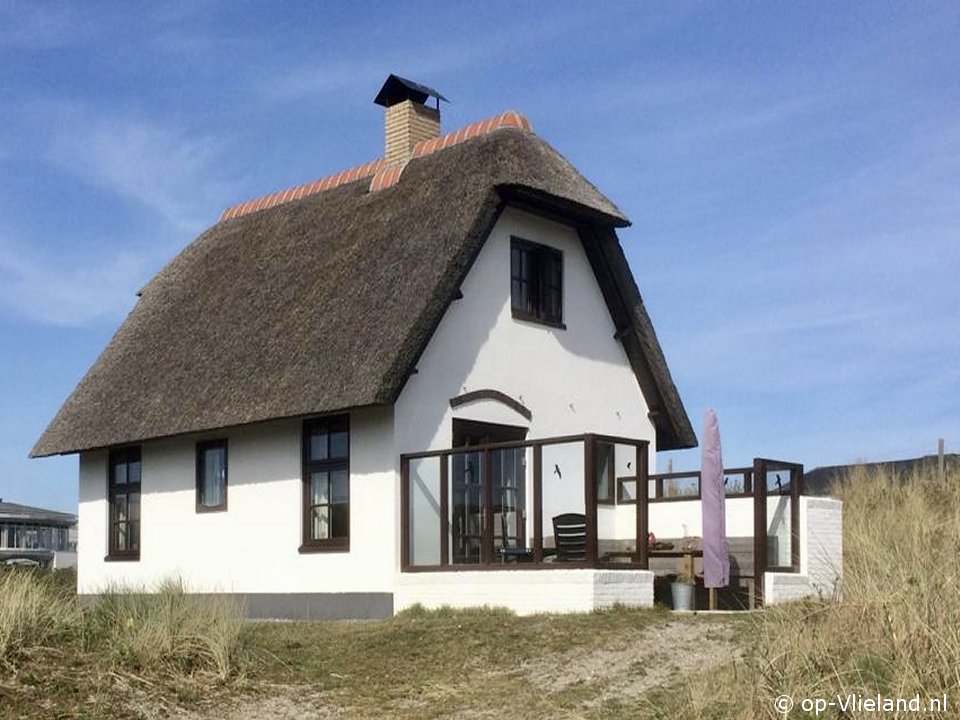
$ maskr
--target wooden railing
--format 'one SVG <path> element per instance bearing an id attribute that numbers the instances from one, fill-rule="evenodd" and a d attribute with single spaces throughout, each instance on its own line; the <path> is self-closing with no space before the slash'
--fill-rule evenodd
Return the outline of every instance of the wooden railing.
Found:
<path id="1" fill-rule="evenodd" d="M 595 434 L 585 434 L 405 454 L 401 456 L 401 568 L 404 572 L 604 567 L 615 561 L 617 568 L 648 569 L 648 537 L 650 505 L 701 501 L 700 472 L 647 475 L 648 441 Z M 800 505 L 803 465 L 758 457 L 750 467 L 724 469 L 726 497 L 731 500 L 753 498 L 753 582 L 756 604 L 762 604 L 763 575 L 767 571 L 800 572 Z M 544 508 L 544 488 L 553 489 L 566 474 L 568 511 L 583 507 L 585 546 L 576 560 L 563 562 L 556 548 L 545 547 L 545 521 L 549 524 L 553 513 Z M 598 529 L 598 508 L 611 505 L 635 507 L 633 537 L 614 539 L 630 549 L 601 553 Z M 602 455 L 612 449 L 613 457 L 605 462 L 624 466 L 622 453 L 629 453 L 630 468 L 638 475 L 620 475 L 612 484 L 610 497 L 597 497 L 609 465 L 603 465 Z M 769 532 L 768 497 L 790 498 L 773 506 L 776 513 L 789 514 L 789 532 L 780 532 L 773 540 Z M 577 446 L 578 450 L 557 463 L 557 448 Z M 769 562 L 770 548 L 783 559 L 789 541 L 789 562 Z M 785 528 L 786 517 L 781 517 L 779 527 Z M 527 509 L 528 483 L 531 508 Z"/>
<path id="2" fill-rule="evenodd" d="M 598 498 L 600 472 L 612 471 L 618 463 L 617 452 L 628 453 L 626 463 L 641 475 L 641 502 L 636 503 L 632 558 L 617 567 L 647 567 L 648 508 L 646 498 L 649 441 L 596 434 L 587 434 L 401 454 L 401 570 L 408 571 L 464 570 L 545 567 L 597 567 L 601 562 L 598 539 L 598 505 L 606 504 L 607 498 Z M 585 548 L 582 561 L 555 563 L 558 548 L 544 548 L 544 484 L 561 482 L 565 471 L 573 478 L 582 478 L 582 484 L 572 489 L 569 499 L 572 511 L 584 508 Z M 580 451 L 564 458 L 565 469 L 548 457 L 552 449 L 579 444 Z M 525 504 L 528 477 L 531 485 L 532 542 L 526 541 L 527 516 Z M 614 472 L 610 472 L 609 504 L 613 504 L 616 485 Z M 505 459 L 507 468 L 514 463 L 513 476 L 503 470 Z M 421 554 L 414 545 L 419 539 L 425 549 Z"/>

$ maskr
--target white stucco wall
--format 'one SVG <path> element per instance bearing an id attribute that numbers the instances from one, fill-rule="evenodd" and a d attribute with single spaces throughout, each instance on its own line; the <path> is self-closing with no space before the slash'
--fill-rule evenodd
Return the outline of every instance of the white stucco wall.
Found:
<path id="1" fill-rule="evenodd" d="M 590 432 L 650 440 L 649 469 L 655 470 L 655 430 L 648 416 L 648 408 L 621 344 L 614 339 L 615 327 L 575 229 L 510 207 L 503 212 L 461 287 L 463 297 L 450 306 L 395 405 L 397 452 L 402 453 L 452 447 L 452 419 L 457 418 L 525 427 L 528 440 Z M 510 251 L 511 235 L 552 247 L 563 252 L 563 329 L 512 318 L 510 287 Z M 544 536 L 552 536 L 551 517 L 564 512 L 584 512 L 582 443 L 543 448 L 544 485 L 543 502 Z M 498 402 L 484 399 L 451 409 L 449 399 L 479 389 L 496 389 L 523 403 L 532 412 L 531 420 Z M 617 530 L 613 509 L 600 508 L 600 537 L 613 537 Z M 417 506 L 424 512 L 439 506 L 438 497 L 429 491 L 423 483 Z M 617 447 L 617 476 L 631 474 L 625 463 L 634 461 L 631 449 Z M 532 508 L 532 463 L 527 459 L 527 509 Z M 526 513 L 527 538 L 532 538 L 533 515 Z M 425 528 L 435 525 L 424 516 Z M 431 546 L 424 557 L 435 554 Z M 435 469 L 424 470 L 433 478 Z"/>
<path id="2" fill-rule="evenodd" d="M 398 535 L 395 524 L 396 488 L 392 448 L 392 414 L 388 409 L 351 412 L 351 535 L 349 552 L 299 554 L 301 539 L 301 421 L 282 421 L 235 429 L 222 433 L 142 443 L 141 551 L 139 561 L 104 562 L 107 551 L 107 451 L 82 454 L 80 466 L 79 590 L 83 593 L 97 592 L 111 586 L 152 586 L 165 578 L 180 577 L 194 592 L 277 593 L 310 592 L 391 592 L 394 576 L 393 550 Z M 195 445 L 198 439 L 228 439 L 228 508 L 225 512 L 197 513 L 195 507 Z"/>
<path id="3" fill-rule="evenodd" d="M 680 500 L 665 502 L 654 502 L 649 505 L 649 530 L 659 538 L 678 538 L 686 536 L 702 536 L 702 509 L 700 500 Z M 745 498 L 727 498 L 725 504 L 726 533 L 728 537 L 753 537 L 753 497 Z M 632 537 L 635 520 L 635 505 L 617 505 L 614 523 L 618 537 Z"/>
<path id="4" fill-rule="evenodd" d="M 621 344 L 613 338 L 615 327 L 575 229 L 510 207 L 504 211 L 462 285 L 463 298 L 452 303 L 397 402 L 397 445 L 402 453 L 450 447 L 453 417 L 529 427 L 529 439 L 593 432 L 651 440 L 650 466 L 655 469 L 655 431 L 647 415 L 648 409 Z M 563 254 L 563 316 L 566 330 L 512 319 L 510 295 L 510 235 L 559 249 Z M 497 402 L 480 401 L 451 410 L 449 399 L 470 391 L 487 388 L 499 390 L 518 400 L 533 412 L 531 421 Z"/>

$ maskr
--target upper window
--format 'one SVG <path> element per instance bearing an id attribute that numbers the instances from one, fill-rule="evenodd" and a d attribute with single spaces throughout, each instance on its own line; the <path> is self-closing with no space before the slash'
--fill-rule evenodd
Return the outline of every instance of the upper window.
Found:
<path id="1" fill-rule="evenodd" d="M 349 417 L 344 415 L 313 420 L 304 423 L 303 451 L 303 549 L 308 550 L 349 549 Z"/>
<path id="2" fill-rule="evenodd" d="M 196 472 L 196 512 L 222 511 L 227 509 L 227 440 L 222 440 L 197 443 Z"/>
<path id="3" fill-rule="evenodd" d="M 130 447 L 111 450 L 109 454 L 108 483 L 109 524 L 108 557 L 122 559 L 139 559 L 140 543 L 141 454 L 140 447 Z"/>
<path id="4" fill-rule="evenodd" d="M 511 301 L 513 317 L 563 327 L 562 309 L 563 305 L 562 283 L 563 275 L 563 257 L 561 251 L 514 237 L 511 240 Z"/>

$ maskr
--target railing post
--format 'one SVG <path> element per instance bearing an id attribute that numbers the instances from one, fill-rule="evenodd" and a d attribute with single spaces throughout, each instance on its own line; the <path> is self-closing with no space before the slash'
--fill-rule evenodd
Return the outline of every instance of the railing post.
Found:
<path id="1" fill-rule="evenodd" d="M 648 443 L 644 442 L 636 445 L 635 461 L 636 473 L 636 555 L 635 560 L 642 569 L 648 569 L 648 545 L 647 541 L 649 530 L 649 488 L 648 465 Z"/>
<path id="2" fill-rule="evenodd" d="M 441 535 L 440 540 L 440 566 L 447 566 L 449 561 L 449 500 L 448 475 L 449 455 L 442 454 L 438 457 L 440 464 L 440 531 Z"/>
<path id="3" fill-rule="evenodd" d="M 764 601 L 763 590 L 765 573 L 767 566 L 767 500 L 766 463 L 761 459 L 755 459 L 753 467 L 754 505 L 754 602 L 756 607 L 761 607 Z"/>
<path id="4" fill-rule="evenodd" d="M 481 546 L 481 559 L 483 564 L 490 565 L 493 561 L 493 540 L 494 536 L 493 517 L 492 460 L 490 450 L 486 449 L 482 454 L 482 491 L 484 499 L 484 519 Z"/>
<path id="5" fill-rule="evenodd" d="M 597 485 L 595 451 L 595 436 L 587 433 L 584 437 L 584 470 L 585 486 L 584 490 L 585 506 L 585 530 L 586 534 L 585 555 L 585 560 L 590 567 L 596 567 L 598 558 L 598 524 Z"/>
<path id="6" fill-rule="evenodd" d="M 790 498 L 791 508 L 791 563 L 792 571 L 796 573 L 800 573 L 800 504 L 801 486 L 803 474 L 803 465 L 796 465 L 791 468 L 791 494 Z"/>
<path id="7" fill-rule="evenodd" d="M 404 571 L 409 568 L 409 459 L 401 455 L 401 487 L 400 514 L 401 556 L 400 560 L 401 564 L 401 570 Z"/>
<path id="8" fill-rule="evenodd" d="M 533 446 L 533 560 L 537 565 L 543 561 L 543 529 L 542 506 L 542 445 L 538 443 Z"/>

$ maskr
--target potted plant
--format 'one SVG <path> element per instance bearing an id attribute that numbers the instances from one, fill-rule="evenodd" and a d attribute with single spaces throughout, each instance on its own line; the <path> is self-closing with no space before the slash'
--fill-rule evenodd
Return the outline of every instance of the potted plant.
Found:
<path id="1" fill-rule="evenodd" d="M 693 611 L 695 608 L 695 580 L 693 575 L 688 567 L 683 567 L 671 584 L 671 590 L 674 610 L 684 610 Z"/>

